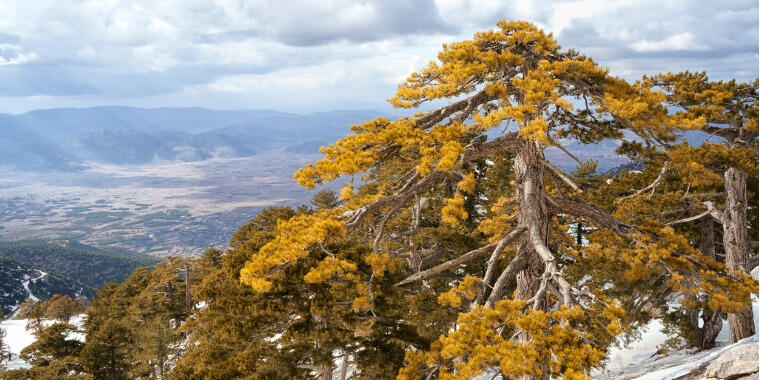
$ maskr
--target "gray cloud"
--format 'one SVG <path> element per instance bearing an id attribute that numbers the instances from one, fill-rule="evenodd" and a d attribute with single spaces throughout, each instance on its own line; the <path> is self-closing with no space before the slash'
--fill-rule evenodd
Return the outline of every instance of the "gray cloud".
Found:
<path id="1" fill-rule="evenodd" d="M 750 80 L 757 75 L 758 62 L 757 3 L 750 0 L 727 0 L 723 2 L 642 0 L 637 2 L 596 0 L 550 1 L 413 0 L 245 1 L 136 0 L 107 4 L 98 0 L 67 1 L 53 0 L 13 0 L 4 4 L 4 16 L 0 26 L 0 95 L 7 101 L 5 111 L 17 109 L 18 104 L 58 105 L 106 102 L 188 104 L 238 107 L 245 103 L 263 107 L 293 106 L 298 102 L 316 104 L 344 99 L 379 102 L 392 95 L 397 81 L 435 57 L 441 43 L 469 38 L 474 31 L 492 28 L 497 19 L 529 20 L 552 32 L 565 48 L 573 48 L 611 68 L 613 74 L 632 79 L 658 71 L 707 70 L 711 77 Z"/>

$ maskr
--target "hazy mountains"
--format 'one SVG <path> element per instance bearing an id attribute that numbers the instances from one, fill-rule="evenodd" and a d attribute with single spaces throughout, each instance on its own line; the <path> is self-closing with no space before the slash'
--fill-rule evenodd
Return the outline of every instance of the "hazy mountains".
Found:
<path id="1" fill-rule="evenodd" d="M 69 239 L 111 249 L 116 248 L 153 255 L 175 255 L 198 254 L 210 246 L 223 248 L 236 228 L 257 214 L 261 208 L 272 205 L 298 205 L 308 202 L 311 194 L 292 180 L 293 173 L 308 162 L 318 159 L 318 149 L 349 133 L 350 126 L 383 114 L 373 110 L 340 110 L 302 115 L 268 110 L 218 111 L 199 108 L 169 108 L 147 109 L 124 107 L 98 107 L 82 109 L 55 109 L 34 111 L 19 115 L 0 114 L 0 239 Z M 582 159 L 596 159 L 602 173 L 628 161 L 614 153 L 618 142 L 609 140 L 587 146 L 566 142 L 566 147 Z M 564 170 L 572 170 L 576 163 L 558 149 L 548 149 L 547 158 Z"/>
<path id="2" fill-rule="evenodd" d="M 57 170 L 77 170 L 83 163 L 92 162 L 115 164 L 142 164 L 158 161 L 193 162 L 215 157 L 247 157 L 266 150 L 286 148 L 294 154 L 316 153 L 319 146 L 324 145 L 347 133 L 350 125 L 378 116 L 378 111 L 335 111 L 302 115 L 266 110 L 236 111 L 217 111 L 199 108 L 169 108 L 147 109 L 124 107 L 98 107 L 82 109 L 56 109 L 32 111 L 21 115 L 0 114 L 0 166 L 36 171 Z"/>

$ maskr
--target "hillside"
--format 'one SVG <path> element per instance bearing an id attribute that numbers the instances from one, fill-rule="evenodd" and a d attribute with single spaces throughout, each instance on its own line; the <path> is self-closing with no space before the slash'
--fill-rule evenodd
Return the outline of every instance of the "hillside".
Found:
<path id="1" fill-rule="evenodd" d="M 23 263 L 5 258 L 0 258 L 0 309 L 4 317 L 14 314 L 22 303 L 28 298 L 36 301 L 49 298 L 56 294 L 67 295 L 75 299 L 89 299 L 95 296 L 95 292 L 93 288 L 66 277 L 41 271 Z"/>
<path id="2" fill-rule="evenodd" d="M 129 255 L 109 252 L 76 242 L 68 241 L 46 241 L 28 240 L 26 241 L 0 241 L 0 258 L 11 260 L 24 264 L 29 267 L 23 272 L 28 274 L 29 270 L 37 270 L 52 273 L 67 278 L 91 288 L 98 288 L 109 282 L 122 282 L 135 268 L 155 264 L 159 260 L 141 255 Z M 48 294 L 43 292 L 39 294 Z"/>

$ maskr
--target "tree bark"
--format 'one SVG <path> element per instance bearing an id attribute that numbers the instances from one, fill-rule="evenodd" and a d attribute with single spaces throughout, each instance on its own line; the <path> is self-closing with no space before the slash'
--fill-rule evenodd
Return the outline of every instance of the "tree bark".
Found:
<path id="1" fill-rule="evenodd" d="M 701 317 L 703 322 L 701 343 L 699 349 L 706 350 L 715 347 L 715 342 L 723 324 L 722 313 L 719 311 L 709 311 L 703 308 Z M 716 259 L 714 227 L 714 222 L 711 216 L 705 216 L 700 220 L 701 234 L 700 250 L 703 255 L 714 260 Z"/>
<path id="2" fill-rule="evenodd" d="M 747 235 L 747 220 L 746 216 L 747 210 L 746 187 L 747 174 L 735 168 L 729 168 L 724 174 L 724 184 L 726 192 L 726 206 L 723 217 L 723 240 L 726 257 L 726 264 L 729 269 L 741 271 L 747 273 L 751 269 L 749 261 L 749 245 Z M 728 319 L 730 327 L 729 338 L 732 343 L 755 334 L 755 329 L 751 304 L 751 299 L 746 299 L 747 308 L 737 313 L 729 314 Z"/>
<path id="3" fill-rule="evenodd" d="M 516 199 L 518 203 L 518 224 L 532 228 L 531 224 L 537 223 L 542 239 L 546 242 L 546 233 L 548 225 L 547 210 L 545 202 L 544 191 L 543 153 L 537 143 L 520 137 L 518 144 L 519 148 L 513 164 L 516 180 Z M 536 293 L 539 288 L 544 267 L 542 260 L 534 247 L 528 239 L 521 239 L 517 245 L 518 256 L 522 256 L 527 265 L 517 275 L 517 285 L 516 298 L 526 300 L 531 299 Z M 545 302 L 538 300 L 540 309 L 546 308 Z M 529 210 L 537 210 L 539 215 L 529 215 Z"/>
<path id="4" fill-rule="evenodd" d="M 513 163 L 516 180 L 516 198 L 518 205 L 518 224 L 528 227 L 528 233 L 517 243 L 516 255 L 525 261 L 525 266 L 516 275 L 517 282 L 516 299 L 528 300 L 534 297 L 540 289 L 542 275 L 544 271 L 544 264 L 530 237 L 530 230 L 535 227 L 539 232 L 541 238 L 545 243 L 547 236 L 548 218 L 544 190 L 544 158 L 543 153 L 537 143 L 523 138 L 519 138 L 517 154 Z M 547 306 L 544 297 L 539 297 L 534 304 L 534 309 L 546 310 Z M 541 380 L 548 379 L 548 376 L 535 377 L 531 376 L 521 376 L 519 380 Z M 532 338 L 526 334 L 522 333 L 517 336 L 519 341 L 526 342 Z"/>
<path id="5" fill-rule="evenodd" d="M 332 366 L 326 365 L 322 365 L 319 369 L 319 376 L 321 380 L 332 380 L 333 376 L 333 370 Z"/>
<path id="6" fill-rule="evenodd" d="M 699 348 L 700 351 L 714 348 L 716 339 L 723 325 L 722 313 L 718 311 L 711 311 L 703 310 L 702 319 L 703 319 L 702 336 L 701 344 Z"/>
<path id="7" fill-rule="evenodd" d="M 339 380 L 346 380 L 348 371 L 349 355 L 347 354 L 343 354 L 345 355 L 342 360 L 340 368 L 339 376 Z"/>

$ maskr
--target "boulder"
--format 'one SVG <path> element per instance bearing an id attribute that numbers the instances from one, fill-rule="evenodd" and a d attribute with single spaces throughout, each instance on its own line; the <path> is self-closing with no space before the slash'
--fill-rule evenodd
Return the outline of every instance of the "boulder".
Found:
<path id="1" fill-rule="evenodd" d="M 759 354 L 758 348 L 758 344 L 742 344 L 727 350 L 709 364 L 704 373 L 704 377 L 708 379 L 728 379 L 751 378 L 757 379 Z"/>

